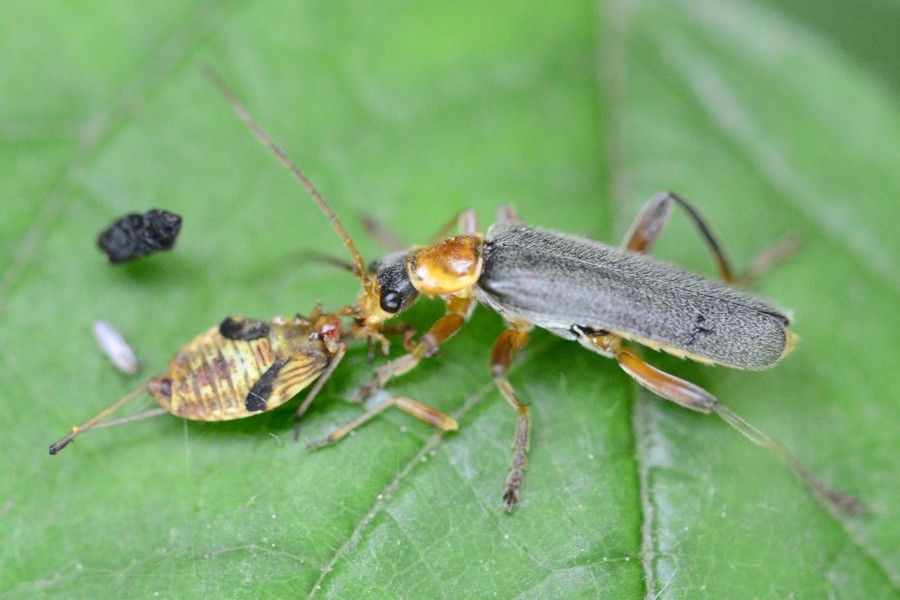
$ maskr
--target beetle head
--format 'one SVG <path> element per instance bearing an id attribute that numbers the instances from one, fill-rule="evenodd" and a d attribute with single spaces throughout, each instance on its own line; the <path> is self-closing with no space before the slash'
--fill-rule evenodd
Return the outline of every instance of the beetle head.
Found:
<path id="1" fill-rule="evenodd" d="M 357 317 L 371 327 L 375 327 L 406 309 L 417 299 L 419 292 L 411 281 L 406 268 L 407 252 L 401 251 L 384 256 L 370 263 L 363 281 L 363 289 L 353 309 Z"/>

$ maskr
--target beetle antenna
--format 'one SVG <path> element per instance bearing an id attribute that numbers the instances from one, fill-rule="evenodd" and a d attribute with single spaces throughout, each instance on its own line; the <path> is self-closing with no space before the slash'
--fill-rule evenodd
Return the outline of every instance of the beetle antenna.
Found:
<path id="1" fill-rule="evenodd" d="M 85 431 L 96 427 L 100 421 L 146 391 L 147 391 L 147 384 L 145 383 L 123 396 L 118 400 L 98 413 L 80 426 L 74 426 L 68 434 L 61 439 L 50 446 L 49 451 L 50 455 L 55 455 L 68 445 L 81 433 Z M 145 416 L 151 416 L 159 413 L 154 411 L 152 414 L 148 414 Z"/>
<path id="2" fill-rule="evenodd" d="M 342 240 L 352 256 L 354 269 L 354 275 L 360 279 L 365 280 L 366 270 L 364 260 L 341 222 L 325 199 L 315 186 L 285 152 L 262 128 L 253 118 L 216 71 L 208 66 L 204 66 L 202 70 L 229 103 L 237 115 L 248 127 L 257 139 L 261 143 L 284 165 L 306 190 L 331 222 L 332 226 Z"/>

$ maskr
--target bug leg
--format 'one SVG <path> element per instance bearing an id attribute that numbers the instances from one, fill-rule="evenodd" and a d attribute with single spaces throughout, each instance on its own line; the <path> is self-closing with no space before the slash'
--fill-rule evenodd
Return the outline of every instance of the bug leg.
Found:
<path id="1" fill-rule="evenodd" d="M 356 399 L 364 399 L 383 387 L 391 378 L 407 373 L 418 365 L 422 358 L 427 358 L 435 355 L 439 349 L 440 345 L 455 334 L 462 326 L 470 315 L 475 304 L 473 298 L 464 298 L 450 297 L 447 302 L 447 313 L 433 324 L 411 351 L 404 355 L 390 361 L 386 364 L 376 369 L 373 379 L 361 388 Z"/>
<path id="2" fill-rule="evenodd" d="M 393 396 L 371 408 L 357 418 L 336 430 L 326 437 L 309 443 L 307 448 L 313 449 L 335 443 L 388 408 L 394 406 L 416 418 L 444 431 L 456 431 L 459 427 L 455 419 L 429 406 L 409 398 L 401 396 Z"/>
<path id="3" fill-rule="evenodd" d="M 336 351 L 329 361 L 329 365 L 306 396 L 294 415 L 294 421 L 293 436 L 295 441 L 298 439 L 301 419 L 343 358 L 346 352 L 346 345 L 342 343 L 338 346 Z"/>
<path id="4" fill-rule="evenodd" d="M 520 500 L 520 491 L 524 481 L 524 472 L 527 466 L 527 456 L 530 440 L 530 421 L 528 408 L 517 396 L 506 376 L 513 357 L 527 342 L 529 337 L 527 331 L 508 329 L 499 336 L 493 347 L 491 357 L 491 372 L 498 389 L 517 413 L 517 422 L 513 446 L 514 450 L 503 494 L 504 510 L 510 513 Z"/>
<path id="5" fill-rule="evenodd" d="M 109 415 L 114 412 L 146 391 L 147 391 L 147 385 L 146 383 L 128 393 L 112 404 L 98 413 L 80 426 L 74 426 L 68 434 L 53 444 L 49 448 L 49 452 L 52 456 L 56 454 L 72 442 L 80 433 L 99 426 L 98 424 Z M 133 420 L 160 414 L 159 410 L 152 410 L 127 417 Z"/>

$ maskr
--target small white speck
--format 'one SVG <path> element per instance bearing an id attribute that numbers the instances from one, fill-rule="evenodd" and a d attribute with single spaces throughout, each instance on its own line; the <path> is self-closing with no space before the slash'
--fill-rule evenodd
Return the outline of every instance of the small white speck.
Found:
<path id="1" fill-rule="evenodd" d="M 592 461 L 595 459 L 595 455 L 591 453 L 590 452 L 587 456 L 588 459 Z"/>
<path id="2" fill-rule="evenodd" d="M 104 321 L 95 321 L 93 324 L 93 333 L 96 340 L 101 349 L 117 369 L 131 375 L 137 374 L 137 361 L 133 351 L 124 338 L 112 325 Z"/>
<path id="3" fill-rule="evenodd" d="M 274 513 L 273 513 L 269 516 L 271 516 L 271 519 L 276 519 L 277 515 Z"/>

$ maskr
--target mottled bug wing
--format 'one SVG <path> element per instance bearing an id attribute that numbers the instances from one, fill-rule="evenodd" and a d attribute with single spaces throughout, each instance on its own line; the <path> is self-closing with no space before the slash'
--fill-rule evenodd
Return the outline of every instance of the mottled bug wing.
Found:
<path id="1" fill-rule="evenodd" d="M 308 322 L 303 320 L 266 322 L 239 318 L 228 318 L 220 325 L 198 335 L 173 357 L 166 373 L 152 379 L 148 385 L 148 391 L 165 408 L 173 414 L 190 420 L 219 421 L 243 418 L 260 411 L 272 409 L 288 401 L 325 371 L 330 357 L 324 343 L 313 335 Z"/>
<path id="2" fill-rule="evenodd" d="M 781 310 L 762 298 L 727 285 L 683 270 L 645 255 L 629 252 L 594 241 L 540 229 L 514 222 L 492 225 L 486 238 L 484 268 L 476 293 L 479 301 L 495 310 L 508 319 L 526 321 L 573 340 L 572 326 L 588 330 L 604 330 L 648 346 L 695 360 L 753 369 L 769 367 L 785 353 L 789 340 L 787 316 Z"/>
<path id="3" fill-rule="evenodd" d="M 270 410 L 288 401 L 314 381 L 328 367 L 327 355 L 324 351 L 324 346 L 320 341 L 318 346 L 311 343 L 309 346 L 302 348 L 287 358 L 276 360 L 272 365 L 252 387 L 245 399 L 245 408 L 249 413 Z"/>

